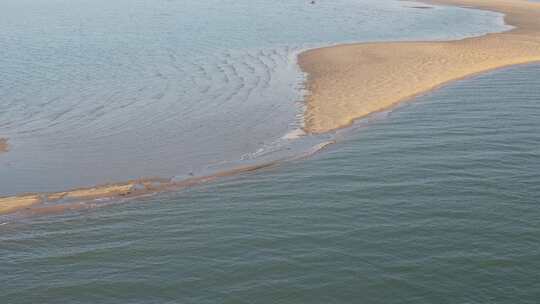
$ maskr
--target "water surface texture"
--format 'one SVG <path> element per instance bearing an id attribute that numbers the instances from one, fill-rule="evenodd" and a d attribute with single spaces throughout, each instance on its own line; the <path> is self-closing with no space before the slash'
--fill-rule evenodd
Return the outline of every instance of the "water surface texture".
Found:
<path id="1" fill-rule="evenodd" d="M 540 65 L 500 71 L 451 85 L 392 111 L 376 115 L 337 135 L 341 142 L 310 159 L 190 189 L 174 194 L 163 194 L 140 201 L 79 213 L 27 218 L 3 217 L 0 221 L 0 297 L 3 303 L 376 303 L 537 303 L 540 296 L 540 112 Z"/>
<path id="2" fill-rule="evenodd" d="M 175 177 L 179 179 L 194 175 L 202 175 L 240 165 L 286 158 L 310 149 L 329 137 L 292 136 L 302 125 L 302 86 L 304 78 L 296 66 L 296 54 L 304 48 L 341 42 L 425 39 L 454 39 L 507 29 L 500 14 L 450 7 L 436 7 L 432 9 L 415 9 L 416 3 L 398 1 L 362 0 L 317 1 L 313 6 L 308 1 L 228 0 L 224 1 L 162 0 L 62 0 L 46 1 L 24 0 L 2 0 L 0 7 L 0 136 L 9 138 L 10 152 L 0 155 L 0 196 L 28 192 L 56 191 L 144 177 Z"/>

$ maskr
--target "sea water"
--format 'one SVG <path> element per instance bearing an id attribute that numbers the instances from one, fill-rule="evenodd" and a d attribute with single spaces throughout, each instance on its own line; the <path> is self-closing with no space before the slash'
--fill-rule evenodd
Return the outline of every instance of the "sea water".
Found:
<path id="1" fill-rule="evenodd" d="M 203 1 L 181 0 L 57 0 L 51 1 L 5 0 L 0 2 L 0 137 L 9 138 L 10 152 L 0 155 L 0 196 L 29 192 L 56 191 L 145 177 L 183 178 L 204 175 L 244 165 L 286 159 L 306 152 L 326 141 L 332 140 L 331 136 L 301 136 L 305 76 L 296 66 L 296 55 L 306 48 L 353 41 L 457 39 L 507 29 L 500 14 L 453 7 L 414 8 L 423 4 L 402 1 L 358 0 L 317 1 L 313 4 L 304 0 L 207 0 Z"/>
<path id="2" fill-rule="evenodd" d="M 317 1 L 314 7 L 299 1 L 248 2 L 120 1 L 84 1 L 7 1 L 0 2 L 1 62 L 0 136 L 10 137 L 11 152 L 0 155 L 1 193 L 55 189 L 142 175 L 179 175 L 220 162 L 243 162 L 284 148 L 296 156 L 329 138 L 338 142 L 308 158 L 283 162 L 279 166 L 170 193 L 163 193 L 135 200 L 120 200 L 88 210 L 40 216 L 0 215 L 0 303 L 514 303 L 537 303 L 539 298 L 540 239 L 540 65 L 506 69 L 460 81 L 358 122 L 353 127 L 319 138 L 290 140 L 299 123 L 301 77 L 294 64 L 294 52 L 310 46 L 342 41 L 459 37 L 501 28 L 500 16 L 455 8 L 413 9 L 416 3 L 385 1 Z M 159 46 L 183 42 L 172 37 L 187 33 L 179 27 L 197 23 L 199 32 L 220 21 L 222 28 L 209 39 L 231 48 L 204 47 L 206 32 L 169 56 L 161 52 Z M 242 81 L 234 78 L 231 66 L 245 66 L 244 85 L 261 77 L 247 98 L 200 99 L 206 93 L 195 82 L 207 83 L 214 94 Z M 266 35 L 251 34 L 252 45 L 247 46 L 248 31 L 268 27 Z M 200 49 L 183 58 L 179 53 L 197 45 Z M 176 72 L 174 62 L 185 68 L 201 74 Z M 229 137 L 221 137 L 228 127 L 238 130 Z M 190 21 L 170 16 L 183 13 Z M 251 136 L 264 138 L 254 144 Z M 186 153 L 186 145 L 198 153 Z M 262 16 L 274 16 L 271 23 Z M 204 14 L 194 8 L 204 6 Z"/>
<path id="3" fill-rule="evenodd" d="M 539 300 L 540 241 L 540 65 L 499 71 L 453 84 L 394 110 L 359 123 L 335 145 L 306 160 L 289 162 L 281 166 L 172 193 L 81 212 L 24 218 L 0 218 L 0 297 L 2 303 L 380 303 L 531 303 Z"/>

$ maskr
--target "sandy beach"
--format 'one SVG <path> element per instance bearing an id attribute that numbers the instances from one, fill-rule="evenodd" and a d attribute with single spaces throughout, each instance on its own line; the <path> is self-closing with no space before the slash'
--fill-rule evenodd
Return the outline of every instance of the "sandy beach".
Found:
<path id="1" fill-rule="evenodd" d="M 3 138 L 0 138 L 0 154 L 8 151 L 8 146 L 9 148 L 8 144 L 7 139 Z"/>
<path id="2" fill-rule="evenodd" d="M 479 73 L 507 66 L 540 61 L 540 4 L 517 0 L 437 0 L 428 2 L 435 4 L 464 5 L 504 13 L 506 22 L 516 28 L 511 31 L 455 41 L 433 42 L 408 42 L 364 43 L 334 46 L 306 51 L 299 56 L 299 63 L 302 69 L 309 74 L 308 85 L 310 95 L 306 97 L 305 130 L 312 133 L 322 133 L 350 125 L 354 120 L 391 107 L 398 103 L 435 88 L 445 83 Z M 272 162 L 260 165 L 247 166 L 209 176 L 195 177 L 179 181 L 172 179 L 146 179 L 53 193 L 27 194 L 0 198 L 0 214 L 10 213 L 29 208 L 34 212 L 52 212 L 74 208 L 88 208 L 86 202 L 101 198 L 135 197 L 161 191 L 174 190 L 210 181 L 216 178 L 239 174 L 271 166 L 277 162 Z M 0 139 L 0 153 L 8 150 L 7 139 Z M 331 143 L 324 143 L 319 149 Z"/>
<path id="3" fill-rule="evenodd" d="M 455 41 L 431 42 L 405 42 L 363 43 L 335 46 L 306 51 L 299 56 L 299 65 L 309 75 L 307 84 L 310 94 L 306 97 L 305 130 L 311 133 L 322 133 L 348 126 L 356 120 L 372 113 L 387 109 L 401 102 L 450 82 L 480 73 L 504 67 L 540 61 L 540 3 L 528 2 L 524 0 L 436 0 L 423 2 L 434 4 L 463 6 L 499 12 L 505 14 L 505 22 L 515 28 L 507 32 L 491 34 Z"/>

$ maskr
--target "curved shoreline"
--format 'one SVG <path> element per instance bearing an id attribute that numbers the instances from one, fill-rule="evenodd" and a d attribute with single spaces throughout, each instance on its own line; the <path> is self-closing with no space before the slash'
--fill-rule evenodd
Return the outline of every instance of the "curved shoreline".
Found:
<path id="1" fill-rule="evenodd" d="M 469 5 L 474 7 L 502 12 L 508 17 L 507 11 L 494 9 L 495 3 L 504 3 L 511 6 L 517 2 L 524 6 L 533 5 L 532 16 L 538 18 L 529 26 L 521 27 L 516 22 L 506 22 L 518 26 L 512 31 L 455 41 L 437 42 L 383 42 L 340 45 L 305 51 L 298 56 L 298 63 L 302 69 L 309 74 L 308 87 L 311 95 L 306 96 L 305 131 L 312 133 L 322 133 L 348 126 L 355 120 L 390 107 L 440 86 L 448 82 L 498 68 L 513 65 L 540 61 L 540 3 L 533 4 L 519 0 L 502 1 L 498 0 L 424 0 L 423 2 L 442 4 Z M 491 37 L 496 37 L 513 32 L 528 44 L 532 43 L 535 57 L 519 58 L 505 64 L 496 64 L 491 67 L 469 71 L 460 76 L 433 83 L 429 86 L 419 90 L 413 90 L 397 99 L 379 99 L 368 107 L 363 103 L 357 104 L 357 92 L 368 92 L 373 85 L 383 84 L 383 89 L 399 83 L 399 77 L 386 78 L 363 72 L 367 65 L 381 63 L 387 67 L 399 66 L 399 56 L 394 56 L 397 52 L 408 51 L 406 59 L 424 58 L 426 53 L 437 51 L 450 45 L 462 43 L 466 41 L 473 42 Z M 276 165 L 287 160 L 277 160 L 273 162 L 242 167 L 206 176 L 190 178 L 178 181 L 173 178 L 154 178 L 134 180 L 121 183 L 109 184 L 60 192 L 23 194 L 0 198 L 0 214 L 6 214 L 24 210 L 31 214 L 54 213 L 69 210 L 76 210 L 94 208 L 96 200 L 126 198 L 134 198 L 158 192 L 173 191 L 207 182 L 219 178 L 241 174 Z M 437 68 L 429 70 L 422 78 L 428 78 L 454 62 L 446 60 L 438 62 Z M 333 94 L 346 102 L 337 107 L 335 103 L 328 103 L 328 97 Z M 417 69 L 404 70 L 408 80 L 420 77 Z M 374 69 L 383 75 L 399 75 L 402 70 Z M 318 109 L 319 104 L 340 110 L 327 113 Z M 358 82 L 355 73 L 364 74 L 366 82 Z M 325 123 L 322 128 L 315 123 L 328 118 L 332 124 Z M 317 152 L 334 142 L 325 142 L 316 148 Z M 355 98 L 344 98 L 343 92 L 349 92 Z M 471 58 L 457 56 L 463 61 Z M 7 151 L 7 140 L 3 140 Z M 387 61 L 387 59 L 397 59 L 397 61 Z M 404 68 L 412 68 L 405 63 Z M 0 154 L 1 150 L 2 139 L 0 139 Z M 407 64 L 411 61 L 403 60 Z M 358 116 L 358 110 L 362 111 Z M 527 30 L 530 27 L 534 30 Z"/>
<path id="2" fill-rule="evenodd" d="M 199 177 L 195 177 L 177 181 L 172 178 L 153 178 L 133 180 L 122 183 L 107 184 L 92 187 L 75 189 L 67 191 L 47 193 L 31 193 L 5 197 L 0 197 L 0 215 L 13 213 L 24 210 L 31 214 L 37 214 L 56 213 L 71 210 L 91 209 L 98 206 L 98 200 L 103 200 L 125 198 L 135 198 L 155 193 L 178 190 L 211 181 L 216 179 L 254 171 L 259 169 L 271 167 L 277 163 L 271 163 L 242 167 L 227 171 L 217 173 L 213 175 Z"/>
<path id="3" fill-rule="evenodd" d="M 454 41 L 428 42 L 385 42 L 346 44 L 310 50 L 300 53 L 298 61 L 301 69 L 308 74 L 305 119 L 305 131 L 309 133 L 324 133 L 349 126 L 356 120 L 392 107 L 402 102 L 451 82 L 489 71 L 515 65 L 540 62 L 540 4 L 521 0 L 421 0 L 426 3 L 435 4 L 464 6 L 503 13 L 507 24 L 515 27 L 513 30 Z"/>
<path id="4" fill-rule="evenodd" d="M 171 191 L 175 191 L 213 181 L 217 179 L 244 174 L 263 169 L 273 167 L 287 161 L 299 160 L 310 156 L 318 152 L 335 143 L 335 141 L 326 141 L 315 146 L 304 154 L 290 158 L 277 160 L 259 164 L 244 166 L 224 171 L 217 172 L 213 174 L 205 176 L 195 176 L 187 179 L 177 180 L 174 178 L 150 178 L 133 180 L 125 182 L 100 185 L 92 187 L 81 188 L 58 192 L 42 193 L 30 193 L 4 197 L 0 197 L 0 215 L 14 213 L 20 211 L 26 211 L 27 214 L 38 214 L 59 213 L 72 210 L 78 210 L 91 209 L 100 206 L 103 200 L 138 198 L 152 194 Z"/>

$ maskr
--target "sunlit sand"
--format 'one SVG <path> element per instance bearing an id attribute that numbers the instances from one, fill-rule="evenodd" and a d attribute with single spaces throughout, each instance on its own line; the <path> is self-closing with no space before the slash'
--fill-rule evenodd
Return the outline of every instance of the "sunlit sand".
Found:
<path id="1" fill-rule="evenodd" d="M 435 88 L 450 81 L 502 67 L 540 61 L 540 4 L 517 0 L 436 0 L 429 3 L 464 5 L 506 13 L 506 22 L 516 28 L 511 31 L 455 41 L 441 42 L 410 42 L 364 43 L 336 46 L 307 51 L 300 55 L 299 62 L 303 70 L 309 73 L 307 104 L 305 120 L 305 130 L 314 133 L 321 133 L 350 125 L 354 120 L 390 107 L 402 101 Z M 190 178 L 178 181 L 173 179 L 147 179 L 53 193 L 31 194 L 0 198 L 0 214 L 10 213 L 29 208 L 35 212 L 54 212 L 72 208 L 85 208 L 83 201 L 104 198 L 135 197 L 155 192 L 173 190 L 198 184 L 218 178 L 252 171 L 266 167 L 273 166 L 276 162 L 259 165 L 248 166 L 208 176 Z M 6 139 L 0 139 L 0 152 L 8 150 Z M 325 143 L 308 154 L 324 148 L 329 143 Z"/>
<path id="2" fill-rule="evenodd" d="M 312 133 L 322 133 L 348 126 L 355 120 L 385 109 L 451 81 L 461 79 L 465 77 L 503 67 L 540 61 L 540 4 L 521 0 L 435 0 L 426 2 L 437 4 L 460 5 L 504 13 L 506 23 L 515 28 L 507 32 L 491 34 L 456 41 L 434 42 L 408 42 L 362 43 L 329 47 L 306 51 L 299 56 L 299 63 L 302 69 L 308 73 L 308 87 L 310 94 L 306 97 L 305 130 Z"/>

